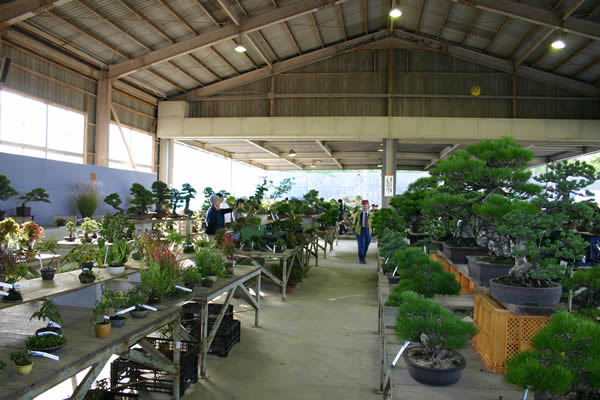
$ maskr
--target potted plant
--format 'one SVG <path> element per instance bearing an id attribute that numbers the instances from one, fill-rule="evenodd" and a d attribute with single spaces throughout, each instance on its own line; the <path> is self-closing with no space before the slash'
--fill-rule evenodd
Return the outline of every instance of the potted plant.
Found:
<path id="1" fill-rule="evenodd" d="M 57 351 L 61 349 L 66 343 L 66 339 L 61 335 L 45 334 L 47 335 L 39 335 L 31 336 L 27 339 L 26 344 L 26 348 L 31 351 L 40 351 L 48 353 L 52 353 Z"/>
<path id="2" fill-rule="evenodd" d="M 506 361 L 507 369 L 505 376 L 506 381 L 524 389 L 528 388 L 535 393 L 535 400 L 576 399 L 597 399 L 600 393 L 600 376 L 598 372 L 598 354 L 600 354 L 600 325 L 579 316 L 563 311 L 559 311 L 554 314 L 550 323 L 539 331 L 532 340 L 533 349 L 523 351 Z"/>
<path id="3" fill-rule="evenodd" d="M 145 268 L 141 270 L 141 281 L 144 286 L 148 288 L 149 294 L 149 304 L 157 304 L 161 302 L 164 297 L 173 292 L 175 286 L 179 280 L 178 269 L 170 266 L 161 266 L 158 262 L 151 261 Z"/>
<path id="4" fill-rule="evenodd" d="M 385 233 L 387 229 L 388 230 L 398 232 L 404 232 L 406 229 L 406 225 L 395 209 L 389 208 L 383 208 L 378 210 L 371 214 L 370 223 L 373 229 L 377 234 L 378 236 Z"/>
<path id="5" fill-rule="evenodd" d="M 57 324 L 62 324 L 62 317 L 60 311 L 57 306 L 55 302 L 50 299 L 45 299 L 42 303 L 39 310 L 33 313 L 30 318 L 30 322 L 34 318 L 40 321 L 48 321 L 48 325 L 46 327 L 38 329 L 36 332 L 36 336 L 44 332 L 53 332 L 59 335 L 62 335 L 62 329 L 51 325 L 51 321 Z"/>
<path id="6" fill-rule="evenodd" d="M 103 293 L 103 298 L 105 298 L 107 302 L 110 306 L 109 320 L 113 328 L 119 328 L 124 326 L 127 318 L 123 315 L 116 315 L 120 310 L 124 309 L 128 306 L 128 302 L 127 293 L 119 291 L 110 289 L 105 287 Z"/>
<path id="7" fill-rule="evenodd" d="M 197 193 L 195 189 L 188 183 L 184 183 L 182 186 L 182 190 L 180 192 L 181 199 L 185 202 L 184 213 L 187 214 L 191 214 L 190 205 L 190 201 L 195 198 L 196 193 Z"/>
<path id="8" fill-rule="evenodd" d="M 33 363 L 29 354 L 27 350 L 21 349 L 23 350 L 18 350 L 10 353 L 10 360 L 14 362 L 18 375 L 27 375 L 31 372 L 33 367 Z"/>
<path id="9" fill-rule="evenodd" d="M 438 178 L 424 177 L 417 180 L 409 185 L 406 191 L 402 194 L 391 199 L 390 204 L 396 211 L 399 215 L 406 223 L 408 227 L 408 232 L 410 236 L 415 236 L 419 237 L 424 234 L 424 227 L 423 203 L 432 190 L 438 186 Z"/>
<path id="10" fill-rule="evenodd" d="M 68 232 L 69 232 L 69 236 L 64 238 L 66 241 L 70 242 L 74 242 L 76 238 L 76 237 L 74 234 L 77 230 L 76 224 L 72 221 L 68 221 L 65 226 Z"/>
<path id="11" fill-rule="evenodd" d="M 200 249 L 196 254 L 196 260 L 195 258 L 196 266 L 200 272 L 203 277 L 207 277 L 215 282 L 216 282 L 219 277 L 226 277 L 225 266 L 225 262 L 220 254 L 212 251 L 208 249 Z"/>
<path id="12" fill-rule="evenodd" d="M 118 238 L 128 240 L 132 239 L 134 237 L 135 227 L 124 214 L 118 214 L 111 216 L 106 214 L 103 218 L 99 233 L 102 238 L 99 241 L 103 240 L 112 243 Z"/>
<path id="13" fill-rule="evenodd" d="M 200 273 L 196 268 L 191 267 L 185 269 L 182 274 L 182 279 L 186 287 L 192 289 L 196 286 L 201 283 L 202 277 Z"/>
<path id="14" fill-rule="evenodd" d="M 35 244 L 34 249 L 40 253 L 53 254 L 53 255 L 57 254 L 59 249 L 58 244 L 55 238 L 51 237 L 50 239 L 46 239 Z M 42 266 L 40 270 L 42 280 L 53 280 L 57 269 L 58 269 L 58 258 L 53 258 L 49 263 Z"/>
<path id="15" fill-rule="evenodd" d="M 82 243 L 74 246 L 73 250 L 66 256 L 65 260 L 68 262 L 73 262 L 78 263 L 81 267 L 83 269 L 91 270 L 96 262 L 101 265 L 102 261 L 100 249 L 96 245 L 88 243 Z"/>
<path id="16" fill-rule="evenodd" d="M 95 323 L 95 334 L 97 338 L 104 338 L 110 336 L 111 332 L 111 321 L 106 318 L 107 314 L 112 306 L 110 299 L 103 294 L 102 296 L 94 301 L 95 308 L 94 308 L 91 321 Z"/>
<path id="17" fill-rule="evenodd" d="M 436 294 L 453 295 L 459 294 L 461 286 L 456 280 L 453 274 L 444 270 L 442 264 L 432 261 L 428 255 L 418 248 L 409 247 L 409 248 L 397 251 L 392 260 L 392 264 L 397 266 L 397 273 L 400 279 L 397 287 L 395 287 L 390 295 L 386 305 L 394 306 L 398 306 L 402 297 L 402 292 L 409 290 L 420 294 L 426 297 L 432 297 Z"/>
<path id="18" fill-rule="evenodd" d="M 117 193 L 111 193 L 111 194 L 105 197 L 103 201 L 108 205 L 114 208 L 119 213 L 124 214 L 125 210 L 119 206 L 122 204 L 122 201 L 119 194 Z"/>
<path id="19" fill-rule="evenodd" d="M 20 257 L 14 249 L 7 246 L 0 246 L 0 270 L 4 277 L 4 281 L 8 284 L 14 284 L 28 275 L 28 269 L 25 263 L 20 262 Z M 8 295 L 3 297 L 2 300 L 6 302 L 13 302 L 20 301 L 23 299 L 21 294 L 18 289 L 13 287 L 8 290 Z"/>
<path id="20" fill-rule="evenodd" d="M 204 287 L 212 287 L 214 283 L 215 282 L 211 279 L 207 277 L 203 277 L 201 280 L 201 285 Z"/>
<path id="21" fill-rule="evenodd" d="M 10 186 L 10 180 L 4 175 L 0 174 L 0 200 L 5 201 L 19 193 L 16 190 Z M 0 210 L 0 220 L 4 218 L 5 210 Z"/>
<path id="22" fill-rule="evenodd" d="M 19 239 L 20 249 L 24 258 L 28 259 L 34 254 L 33 247 L 36 242 L 40 240 L 44 237 L 44 228 L 32 221 L 28 221 L 22 225 L 21 230 L 21 234 L 19 235 Z"/>
<path id="23" fill-rule="evenodd" d="M 148 294 L 143 286 L 136 286 L 126 292 L 126 296 L 127 302 L 126 306 L 129 307 L 135 306 L 137 308 L 130 312 L 131 316 L 136 319 L 144 318 L 149 314 L 149 310 L 143 307 L 148 301 Z"/>
<path id="24" fill-rule="evenodd" d="M 144 188 L 144 186 L 138 183 L 133 183 L 130 189 L 130 193 L 133 198 L 132 198 L 130 202 L 133 206 L 128 209 L 128 212 L 132 214 L 143 215 L 147 214 L 148 208 L 153 202 L 153 196 L 152 192 Z"/>
<path id="25" fill-rule="evenodd" d="M 591 268 L 581 269 L 576 271 L 571 278 L 568 278 L 564 284 L 565 288 L 571 290 L 573 294 L 573 305 L 576 305 L 580 313 L 590 317 L 595 320 L 600 316 L 600 264 Z"/>
<path id="26" fill-rule="evenodd" d="M 93 235 L 97 233 L 100 229 L 100 225 L 95 220 L 85 217 L 87 218 L 84 218 L 80 228 L 81 231 L 84 232 L 84 241 L 88 243 L 92 243 L 92 239 L 91 235 Z"/>
<path id="27" fill-rule="evenodd" d="M 463 321 L 450 311 L 444 308 L 436 302 L 411 291 L 406 291 L 400 294 L 400 302 L 395 329 L 398 336 L 404 340 L 408 340 L 419 344 L 408 347 L 403 354 L 409 373 L 413 379 L 425 384 L 440 386 L 453 384 L 460 380 L 462 371 L 466 366 L 466 361 L 462 355 L 454 350 L 465 346 L 467 337 L 473 336 L 477 331 L 472 323 Z"/>
<path id="28" fill-rule="evenodd" d="M 584 201 L 576 202 L 575 197 L 580 196 L 583 189 L 599 178 L 592 165 L 576 162 L 560 162 L 548 166 L 548 172 L 535 177 L 536 181 L 544 185 L 544 190 L 530 202 L 518 201 L 511 202 L 510 211 L 503 216 L 503 223 L 497 228 L 500 233 L 509 237 L 514 244 L 512 248 L 516 262 L 507 275 L 490 280 L 490 295 L 498 301 L 508 303 L 550 306 L 559 302 L 562 292 L 562 285 L 556 281 L 566 268 L 559 266 L 560 260 L 575 262 L 582 259 L 588 244 L 573 228 L 593 212 L 591 204 Z"/>
<path id="29" fill-rule="evenodd" d="M 16 216 L 27 217 L 31 216 L 31 208 L 26 206 L 28 202 L 41 202 L 50 203 L 49 196 L 45 189 L 41 188 L 36 188 L 31 191 L 26 193 L 19 197 L 20 200 L 22 200 L 21 206 L 16 208 Z"/>
<path id="30" fill-rule="evenodd" d="M 75 203 L 80 214 L 84 218 L 91 218 L 98 207 L 98 198 L 96 192 L 92 189 L 93 190 L 81 192 L 75 196 Z"/>
<path id="31" fill-rule="evenodd" d="M 166 209 L 168 209 L 171 204 L 171 191 L 166 183 L 159 180 L 153 183 L 151 187 L 153 196 L 154 198 L 155 210 L 159 218 L 167 215 Z"/>
<path id="32" fill-rule="evenodd" d="M 111 275 L 119 275 L 124 273 L 125 269 L 125 265 L 131 252 L 131 247 L 125 239 L 115 238 L 111 246 L 108 247 L 106 257 L 108 270 Z"/>

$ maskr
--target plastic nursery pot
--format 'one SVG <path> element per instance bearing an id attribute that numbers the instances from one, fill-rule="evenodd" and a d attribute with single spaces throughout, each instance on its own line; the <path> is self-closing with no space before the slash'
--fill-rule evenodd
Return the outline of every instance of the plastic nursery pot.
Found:
<path id="1" fill-rule="evenodd" d="M 56 270 L 51 268 L 49 269 L 40 269 L 41 276 L 43 281 L 49 281 L 53 280 L 56 272 Z"/>
<path id="2" fill-rule="evenodd" d="M 95 329 L 96 337 L 99 338 L 104 338 L 110 336 L 111 332 L 111 326 L 112 326 L 110 321 L 103 321 L 105 322 L 98 323 L 95 325 Z"/>
<path id="3" fill-rule="evenodd" d="M 147 317 L 148 313 L 149 315 L 149 310 L 133 310 L 135 311 L 131 311 L 130 314 L 134 319 L 141 319 Z"/>
<path id="4" fill-rule="evenodd" d="M 126 321 L 126 317 L 122 316 L 111 316 L 110 319 L 111 325 L 115 328 L 119 328 L 124 326 Z"/>
<path id="5" fill-rule="evenodd" d="M 108 266 L 108 270 L 111 275 L 120 275 L 124 273 L 125 271 L 125 266 Z"/>
<path id="6" fill-rule="evenodd" d="M 30 374 L 32 370 L 33 366 L 33 363 L 30 363 L 30 364 L 22 366 L 20 365 L 15 365 L 17 373 L 20 375 L 24 376 Z"/>
<path id="7" fill-rule="evenodd" d="M 414 351 L 418 351 L 423 347 L 419 346 L 413 346 L 406 349 L 406 350 L 403 354 L 403 358 L 406 363 L 408 371 L 412 378 L 421 383 L 434 386 L 445 386 L 453 384 L 459 381 L 462 375 L 462 371 L 466 366 L 467 362 L 461 354 L 452 350 L 450 351 L 458 360 L 458 365 L 445 369 L 433 368 L 420 365 L 413 360 L 412 356 Z"/>
<path id="8" fill-rule="evenodd" d="M 79 275 L 79 279 L 82 284 L 86 284 L 94 282 L 96 279 L 96 278 L 93 274 L 84 272 L 83 272 Z"/>
<path id="9" fill-rule="evenodd" d="M 22 296 L 19 291 L 18 291 L 14 289 L 9 289 L 8 293 L 10 293 L 8 295 L 3 297 L 2 300 L 5 302 L 17 302 L 23 300 Z"/>

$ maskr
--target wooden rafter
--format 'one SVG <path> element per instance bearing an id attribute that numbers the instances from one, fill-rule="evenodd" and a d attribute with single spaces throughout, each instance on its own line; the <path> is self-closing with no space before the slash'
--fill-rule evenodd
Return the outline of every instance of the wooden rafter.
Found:
<path id="1" fill-rule="evenodd" d="M 281 160 L 289 164 L 298 168 L 303 169 L 303 165 L 300 164 L 285 158 L 281 157 L 278 152 L 274 149 L 264 145 L 263 142 L 254 140 L 246 140 L 247 143 L 252 145 L 262 150 L 267 153 L 272 155 Z"/>
<path id="2" fill-rule="evenodd" d="M 236 75 L 240 75 L 240 71 L 216 50 L 217 49 L 213 47 L 209 47 L 210 50 L 217 55 L 218 58 L 226 64 L 233 70 Z"/>
<path id="3" fill-rule="evenodd" d="M 187 90 L 181 86 L 170 79 L 161 74 L 157 72 L 152 70 L 151 68 L 147 68 L 146 71 L 156 76 L 162 80 L 166 82 L 177 89 L 179 91 L 185 93 Z"/>
<path id="4" fill-rule="evenodd" d="M 436 37 L 438 39 L 440 38 L 445 28 L 449 15 L 451 11 L 452 5 L 453 7 L 454 2 L 453 0 L 449 0 L 449 2 L 443 21 L 441 25 L 438 33 Z"/>
<path id="5" fill-rule="evenodd" d="M 323 150 L 335 163 L 339 168 L 343 169 L 343 165 L 339 162 L 337 158 L 335 158 L 333 152 L 329 146 L 325 143 L 319 140 L 314 141 L 320 146 Z"/>
<path id="6" fill-rule="evenodd" d="M 495 33 L 491 40 L 488 43 L 482 52 L 486 53 L 495 41 L 496 39 L 502 32 L 506 26 L 510 19 L 510 17 L 506 17 L 501 25 Z"/>
<path id="7" fill-rule="evenodd" d="M 517 45 L 513 48 L 509 56 L 509 58 L 513 58 L 513 57 L 518 51 L 531 37 L 538 29 L 538 26 L 533 26 Z"/>
<path id="8" fill-rule="evenodd" d="M 346 40 L 347 42 L 347 34 L 346 32 L 344 18 L 343 19 L 342 5 L 340 4 L 337 5 L 338 14 L 339 26 L 345 42 Z"/>
<path id="9" fill-rule="evenodd" d="M 323 39 L 319 28 L 315 18 L 314 13 L 312 13 L 310 14 L 313 24 L 313 25 L 316 35 L 318 38 L 322 48 L 325 47 Z"/>
<path id="10" fill-rule="evenodd" d="M 600 64 L 600 58 L 597 58 L 595 61 L 585 66 L 577 72 L 576 73 L 572 75 L 572 77 L 576 77 L 583 74 L 592 68 Z"/>
<path id="11" fill-rule="evenodd" d="M 368 26 L 368 15 L 367 2 L 366 0 L 362 0 L 363 20 L 363 29 L 365 34 L 368 34 L 369 31 Z"/>
<path id="12" fill-rule="evenodd" d="M 580 54 L 597 41 L 591 40 L 589 40 L 585 45 L 581 47 L 576 51 L 568 57 L 562 61 L 555 67 L 552 70 L 552 72 L 556 72 L 562 68 L 562 67 Z"/>
<path id="13" fill-rule="evenodd" d="M 420 0 L 420 3 L 418 17 L 416 26 L 415 31 L 418 33 L 420 29 L 420 25 L 421 25 L 424 8 L 425 4 L 425 0 Z"/>
<path id="14" fill-rule="evenodd" d="M 291 30 L 287 21 L 284 21 L 283 24 L 284 28 L 288 34 L 298 53 L 298 54 L 302 55 L 303 53 L 298 43 Z M 279 7 L 276 0 L 271 0 L 273 5 L 275 8 L 279 8 Z"/>
<path id="15" fill-rule="evenodd" d="M 464 35 L 460 43 L 463 45 L 470 34 L 473 28 L 473 27 L 480 15 L 481 11 L 480 9 L 477 9 L 475 14 L 468 28 L 464 34 Z"/>

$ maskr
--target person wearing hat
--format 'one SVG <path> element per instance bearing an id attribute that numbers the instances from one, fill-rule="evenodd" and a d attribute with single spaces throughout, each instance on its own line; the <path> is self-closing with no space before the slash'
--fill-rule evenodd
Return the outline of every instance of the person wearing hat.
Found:
<path id="1" fill-rule="evenodd" d="M 235 210 L 231 208 L 221 209 L 221 204 L 223 201 L 223 197 L 216 194 L 212 194 L 209 199 L 211 206 L 207 211 L 206 216 L 206 231 L 205 231 L 207 235 L 214 235 L 220 229 L 225 228 L 225 220 L 224 215 L 231 212 Z"/>
<path id="2" fill-rule="evenodd" d="M 366 264 L 366 255 L 371 239 L 371 227 L 369 219 L 369 204 L 368 200 L 362 200 L 361 205 L 362 209 L 353 215 L 353 225 L 358 245 L 358 250 L 359 262 L 362 264 Z"/>

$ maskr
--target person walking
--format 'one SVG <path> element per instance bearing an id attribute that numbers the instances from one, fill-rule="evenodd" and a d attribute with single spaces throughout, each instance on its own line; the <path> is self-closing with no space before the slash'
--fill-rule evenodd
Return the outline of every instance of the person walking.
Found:
<path id="1" fill-rule="evenodd" d="M 338 216 L 339 234 L 343 235 L 344 234 L 345 234 L 346 229 L 342 222 L 344 221 L 345 214 L 346 208 L 344 204 L 342 199 L 338 199 Z"/>
<path id="2" fill-rule="evenodd" d="M 366 255 L 371 239 L 371 227 L 369 219 L 369 204 L 368 200 L 362 200 L 361 205 L 363 209 L 353 214 L 353 227 L 355 232 L 358 245 L 358 252 L 359 262 L 362 264 L 366 264 Z"/>

